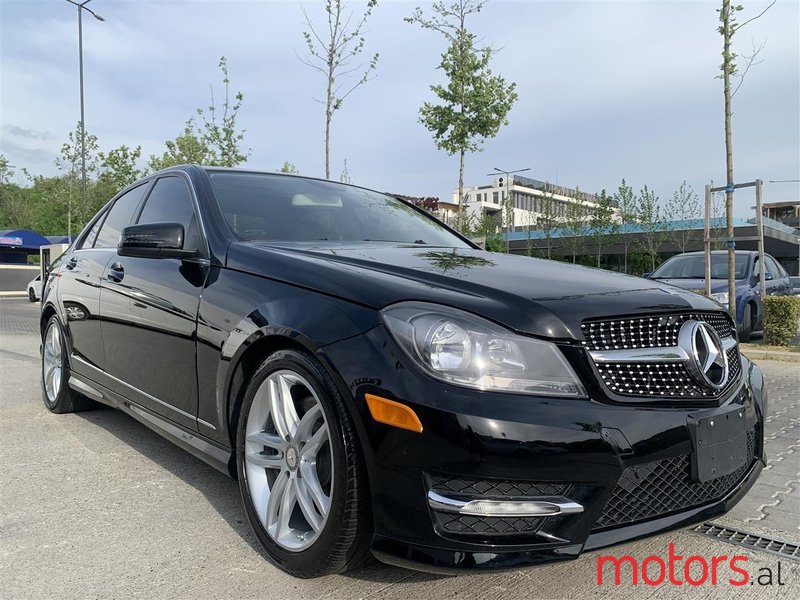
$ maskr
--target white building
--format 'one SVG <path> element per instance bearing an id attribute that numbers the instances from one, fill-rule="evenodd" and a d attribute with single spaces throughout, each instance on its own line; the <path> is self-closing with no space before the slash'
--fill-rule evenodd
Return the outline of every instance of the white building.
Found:
<path id="1" fill-rule="evenodd" d="M 565 222 L 570 214 L 569 205 L 580 204 L 587 226 L 591 215 L 598 205 L 598 200 L 596 195 L 512 174 L 510 183 L 504 176 L 497 177 L 490 185 L 464 188 L 466 214 L 469 221 L 475 223 L 485 214 L 497 219 L 498 227 L 504 228 L 508 226 L 519 228 L 536 227 L 544 220 L 554 223 Z M 440 217 L 448 223 L 454 223 L 457 212 L 458 190 L 454 190 L 451 203 L 439 202 Z M 510 192 L 512 202 L 508 202 Z"/>

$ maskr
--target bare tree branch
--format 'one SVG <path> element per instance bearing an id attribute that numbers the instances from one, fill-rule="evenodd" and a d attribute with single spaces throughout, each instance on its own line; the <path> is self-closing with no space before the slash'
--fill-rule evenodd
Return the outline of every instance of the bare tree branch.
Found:
<path id="1" fill-rule="evenodd" d="M 742 85 L 747 74 L 751 67 L 762 63 L 764 61 L 756 61 L 756 59 L 763 49 L 765 48 L 766 40 L 759 45 L 754 42 L 752 44 L 752 53 L 749 55 L 742 55 L 744 62 L 744 68 L 738 76 L 739 80 L 738 83 L 731 94 L 731 99 L 735 96 L 739 89 Z"/>
<path id="2" fill-rule="evenodd" d="M 765 14 L 768 10 L 773 7 L 778 0 L 771 0 L 770 4 L 766 7 L 757 15 L 747 20 L 740 24 L 735 26 L 735 32 L 741 30 L 744 26 L 753 21 L 759 18 Z"/>

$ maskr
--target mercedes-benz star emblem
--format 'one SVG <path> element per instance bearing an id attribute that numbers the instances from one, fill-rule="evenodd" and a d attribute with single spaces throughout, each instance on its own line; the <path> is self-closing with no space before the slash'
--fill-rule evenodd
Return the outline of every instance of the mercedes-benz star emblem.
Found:
<path id="1" fill-rule="evenodd" d="M 722 389 L 728 381 L 729 371 L 727 356 L 722 343 L 716 331 L 706 323 L 694 320 L 689 320 L 683 324 L 680 330 L 678 344 L 689 355 L 688 369 L 698 383 L 714 389 Z"/>

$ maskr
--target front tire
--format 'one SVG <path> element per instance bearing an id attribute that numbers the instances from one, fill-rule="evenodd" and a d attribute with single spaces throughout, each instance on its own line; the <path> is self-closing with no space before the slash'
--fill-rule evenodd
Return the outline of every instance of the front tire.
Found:
<path id="1" fill-rule="evenodd" d="M 236 449 L 238 479 L 246 515 L 267 557 L 281 569 L 294 576 L 308 578 L 338 573 L 356 567 L 368 557 L 372 526 L 366 472 L 355 430 L 342 398 L 328 374 L 311 355 L 293 350 L 281 350 L 272 354 L 262 362 L 248 384 L 239 414 Z"/>
<path id="2" fill-rule="evenodd" d="M 69 365 L 67 359 L 67 351 L 63 328 L 57 316 L 53 315 L 48 322 L 44 332 L 42 347 L 42 363 L 41 378 L 43 401 L 48 410 L 57 414 L 69 413 L 92 409 L 96 406 L 94 402 L 69 388 Z"/>
<path id="3" fill-rule="evenodd" d="M 742 324 L 739 337 L 741 342 L 745 343 L 750 342 L 752 334 L 753 326 L 752 304 L 748 303 L 744 306 Z"/>
<path id="4" fill-rule="evenodd" d="M 30 302 L 36 302 L 37 300 L 35 293 L 33 289 L 34 288 L 29 288 L 28 291 L 28 297 Z"/>

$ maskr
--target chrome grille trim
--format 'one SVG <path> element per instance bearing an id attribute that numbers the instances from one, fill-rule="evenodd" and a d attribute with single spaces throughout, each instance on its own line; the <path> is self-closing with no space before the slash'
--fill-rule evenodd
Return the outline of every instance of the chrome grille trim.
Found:
<path id="1" fill-rule="evenodd" d="M 590 351 L 589 354 L 596 363 L 624 363 L 657 362 L 669 363 L 680 362 L 688 362 L 690 358 L 689 354 L 682 348 L 678 346 L 666 347 L 644 348 L 628 350 L 602 350 Z M 732 337 L 726 337 L 721 340 L 726 353 L 737 345 L 737 340 Z"/>
<path id="2" fill-rule="evenodd" d="M 735 328 L 727 313 L 699 312 L 689 312 L 587 321 L 581 325 L 585 338 L 583 344 L 595 368 L 601 384 L 613 394 L 650 400 L 664 399 L 668 400 L 681 399 L 712 400 L 722 397 L 737 387 L 741 379 L 741 364 Z M 678 339 L 683 327 L 689 320 L 708 324 L 719 336 L 729 369 L 727 383 L 721 388 L 715 388 L 698 378 L 696 361 L 687 348 L 685 338 Z"/>

